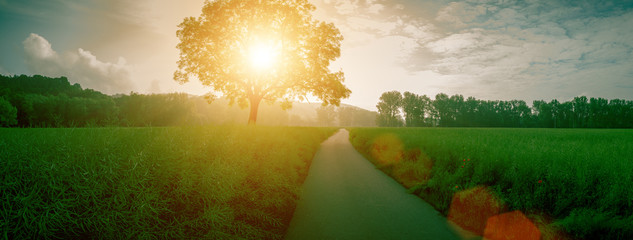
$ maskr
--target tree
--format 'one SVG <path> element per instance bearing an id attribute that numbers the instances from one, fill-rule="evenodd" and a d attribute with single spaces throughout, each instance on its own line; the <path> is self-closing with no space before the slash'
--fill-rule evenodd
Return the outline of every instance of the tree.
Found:
<path id="1" fill-rule="evenodd" d="M 437 112 L 437 116 L 439 119 L 439 126 L 445 127 L 446 126 L 450 126 L 454 120 L 454 115 L 451 110 L 450 101 L 449 96 L 443 93 L 438 93 L 440 94 L 437 94 L 434 101 L 433 100 L 433 105 Z"/>
<path id="2" fill-rule="evenodd" d="M 483 124 L 482 121 L 481 112 L 480 101 L 475 98 L 471 96 L 466 99 L 464 103 L 465 112 L 461 116 L 466 120 L 464 126 L 471 127 L 476 126 L 480 126 Z"/>
<path id="3" fill-rule="evenodd" d="M 560 103 L 557 99 L 552 99 L 549 104 L 550 108 L 551 106 L 551 110 L 553 121 L 553 128 L 557 128 L 560 127 L 561 118 Z"/>
<path id="4" fill-rule="evenodd" d="M 585 128 L 588 126 L 589 110 L 590 110 L 588 101 L 587 97 L 583 96 L 579 96 L 581 97 L 574 97 L 573 101 L 574 121 L 574 126 L 572 127 L 578 127 Z"/>
<path id="5" fill-rule="evenodd" d="M 398 127 L 403 125 L 403 123 L 400 114 L 400 109 L 402 105 L 402 96 L 400 92 L 396 91 L 389 91 L 391 92 L 386 92 L 381 95 L 380 101 L 376 106 L 378 110 L 379 114 L 377 118 L 377 126 Z"/>
<path id="6" fill-rule="evenodd" d="M 461 95 L 458 94 L 451 96 L 448 101 L 449 101 L 449 111 L 452 115 L 452 119 L 450 127 L 451 126 L 461 126 L 463 125 L 465 120 L 464 121 L 463 113 L 465 112 L 464 107 L 465 109 L 464 102 L 464 97 Z"/>
<path id="7" fill-rule="evenodd" d="M 512 106 L 512 123 L 511 127 L 527 127 L 530 125 L 531 117 L 532 116 L 530 107 L 529 107 L 525 101 L 521 100 L 512 100 L 510 102 Z"/>
<path id="8" fill-rule="evenodd" d="M 8 101 L 4 98 L 5 97 L 0 96 L 0 127 L 5 126 L 11 126 L 17 124 L 17 109 Z"/>
<path id="9" fill-rule="evenodd" d="M 259 103 L 263 100 L 271 102 L 282 100 L 286 108 L 291 107 L 291 100 L 304 97 L 310 94 L 322 100 L 324 104 L 340 105 L 340 99 L 348 97 L 351 91 L 343 85 L 344 75 L 342 71 L 331 72 L 328 67 L 331 62 L 340 56 L 340 45 L 343 38 L 338 29 L 332 24 L 314 20 L 311 14 L 316 8 L 306 0 L 218 0 L 205 3 L 200 18 L 188 17 L 180 24 L 177 33 L 180 43 L 176 46 L 180 51 L 179 68 L 174 74 L 174 79 L 181 83 L 188 82 L 190 76 L 194 76 L 204 85 L 212 87 L 215 92 L 222 93 L 232 104 L 236 102 L 243 108 L 250 104 L 249 124 L 256 124 Z"/>
<path id="10" fill-rule="evenodd" d="M 351 126 L 355 119 L 356 109 L 352 107 L 339 107 L 337 112 L 339 121 L 339 126 Z"/>
<path id="11" fill-rule="evenodd" d="M 425 126 L 425 115 L 428 108 L 430 104 L 430 99 L 426 95 L 420 96 L 416 94 L 408 92 L 403 93 L 402 108 L 404 115 L 405 125 L 408 127 L 418 127 Z"/>
<path id="12" fill-rule="evenodd" d="M 331 126 L 335 125 L 336 117 L 337 113 L 333 106 L 320 106 L 320 107 L 316 109 L 317 124 L 320 126 Z"/>
<path id="13" fill-rule="evenodd" d="M 533 107 L 535 110 L 537 122 L 539 127 L 550 128 L 554 126 L 554 120 L 553 115 L 552 108 L 546 101 L 540 100 L 536 100 L 534 101 L 533 102 Z"/>

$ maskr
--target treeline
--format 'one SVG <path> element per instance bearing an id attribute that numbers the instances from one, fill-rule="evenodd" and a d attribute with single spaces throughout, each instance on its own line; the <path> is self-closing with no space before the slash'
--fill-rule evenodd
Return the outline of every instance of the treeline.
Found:
<path id="1" fill-rule="evenodd" d="M 633 128 L 633 101 L 629 101 L 620 99 L 588 98 L 584 96 L 576 97 L 572 101 L 560 102 L 555 99 L 549 102 L 541 100 L 534 101 L 531 107 L 523 100 L 499 101 L 480 100 L 470 96 L 466 99 L 461 95 L 449 96 L 443 93 L 437 94 L 433 100 L 426 96 L 407 92 L 403 94 L 397 91 L 391 91 L 383 93 L 377 106 L 379 115 L 376 119 L 377 126 L 396 127 L 427 127 L 431 126 L 450 127 L 526 127 L 549 128 Z"/>
<path id="2" fill-rule="evenodd" d="M 32 76 L 21 75 L 12 77 L 0 76 L 0 101 L 4 101 L 12 110 L 2 118 L 2 126 L 31 127 L 74 127 L 97 126 L 158 126 L 179 125 L 196 119 L 188 113 L 194 108 L 187 94 L 144 95 L 133 93 L 126 95 L 109 96 L 91 89 L 82 89 L 79 84 L 71 85 L 66 77 L 51 78 L 38 75 Z"/>
<path id="3" fill-rule="evenodd" d="M 0 76 L 0 127 L 81 127 L 104 126 L 129 126 L 134 127 L 157 126 L 167 126 L 246 123 L 248 116 L 248 110 L 229 105 L 227 100 L 221 98 L 209 103 L 203 96 L 194 96 L 182 93 L 154 94 L 149 95 L 134 93 L 110 96 L 91 89 L 84 89 L 78 84 L 70 84 L 66 77 L 52 78 L 38 75 L 32 76 Z M 318 108 L 319 104 L 295 103 L 291 110 L 282 110 L 278 104 L 260 104 L 258 125 L 331 126 L 342 124 L 346 126 L 374 126 L 376 113 L 350 106 L 337 108 Z M 318 111 L 332 112 L 325 117 L 317 118 Z"/>
<path id="4" fill-rule="evenodd" d="M 315 126 L 344 126 L 367 127 L 376 127 L 375 120 L 378 115 L 377 113 L 353 106 L 345 106 L 335 107 L 330 105 L 328 106 L 319 106 L 316 110 Z"/>

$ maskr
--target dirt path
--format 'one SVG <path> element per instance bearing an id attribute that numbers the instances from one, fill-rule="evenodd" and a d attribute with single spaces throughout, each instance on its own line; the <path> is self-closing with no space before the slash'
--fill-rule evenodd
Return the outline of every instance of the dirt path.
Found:
<path id="1" fill-rule="evenodd" d="M 357 152 L 350 143 L 348 139 L 349 133 L 345 130 L 341 130 L 321 144 L 321 148 L 314 159 L 303 187 L 303 192 L 285 239 L 462 239 L 440 214 L 427 203 L 415 196 L 407 193 L 404 187 L 377 169 Z"/>

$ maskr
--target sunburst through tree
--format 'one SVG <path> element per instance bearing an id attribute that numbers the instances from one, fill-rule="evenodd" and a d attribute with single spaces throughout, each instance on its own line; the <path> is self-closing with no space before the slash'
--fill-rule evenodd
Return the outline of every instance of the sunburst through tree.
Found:
<path id="1" fill-rule="evenodd" d="M 222 93 L 232 104 L 236 102 L 242 107 L 250 106 L 249 124 L 256 124 L 259 103 L 263 100 L 271 102 L 282 100 L 282 107 L 291 107 L 291 101 L 311 95 L 320 99 L 325 104 L 340 105 L 340 99 L 348 97 L 351 91 L 343 85 L 344 75 L 342 71 L 332 72 L 329 68 L 330 63 L 340 56 L 340 45 L 343 38 L 340 32 L 333 24 L 315 20 L 312 16 L 315 7 L 306 0 L 219 0 L 205 3 L 199 18 L 190 17 L 183 20 L 177 33 L 180 43 L 176 46 L 180 51 L 179 69 L 174 73 L 174 79 L 181 83 L 188 82 L 193 75 L 203 84 L 212 88 L 215 92 Z"/>

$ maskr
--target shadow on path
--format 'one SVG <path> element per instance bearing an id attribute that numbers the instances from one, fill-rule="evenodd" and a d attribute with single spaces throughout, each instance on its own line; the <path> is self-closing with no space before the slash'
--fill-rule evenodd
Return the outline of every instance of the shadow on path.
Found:
<path id="1" fill-rule="evenodd" d="M 349 132 L 343 129 L 322 143 L 319 151 L 315 156 L 303 187 L 303 191 L 287 233 L 286 239 L 440 239 L 462 239 L 444 217 L 431 206 L 416 196 L 407 193 L 405 188 L 388 176 L 379 170 L 355 150 L 348 140 Z"/>

